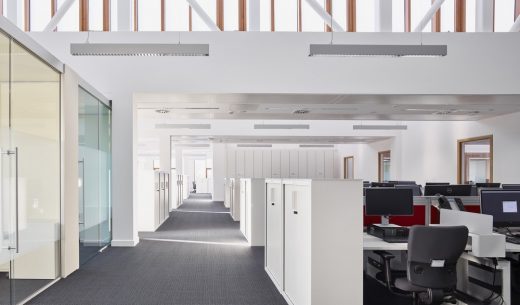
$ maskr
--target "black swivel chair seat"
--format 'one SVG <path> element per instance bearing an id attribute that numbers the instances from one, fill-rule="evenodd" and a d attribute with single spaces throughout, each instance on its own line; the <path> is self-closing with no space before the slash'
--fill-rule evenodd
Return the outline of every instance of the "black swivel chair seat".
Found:
<path id="1" fill-rule="evenodd" d="M 387 286 L 392 293 L 412 296 L 415 304 L 441 304 L 447 301 L 452 303 L 457 281 L 456 263 L 464 251 L 468 240 L 468 229 L 464 226 L 453 226 L 449 227 L 435 226 L 415 226 L 410 229 L 408 243 L 407 277 L 392 279 L 393 274 L 390 268 L 390 261 L 395 257 L 386 251 L 375 251 L 383 260 Z"/>

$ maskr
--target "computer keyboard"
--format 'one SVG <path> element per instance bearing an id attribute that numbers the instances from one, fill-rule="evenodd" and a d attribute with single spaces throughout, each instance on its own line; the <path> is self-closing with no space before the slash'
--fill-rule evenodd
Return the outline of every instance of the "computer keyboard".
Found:
<path id="1" fill-rule="evenodd" d="M 520 237 L 508 236 L 506 236 L 506 242 L 516 244 L 520 244 Z"/>

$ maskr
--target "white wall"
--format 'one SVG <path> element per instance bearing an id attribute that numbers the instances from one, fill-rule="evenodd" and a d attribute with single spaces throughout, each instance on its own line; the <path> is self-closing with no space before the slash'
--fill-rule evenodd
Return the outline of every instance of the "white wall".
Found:
<path id="1" fill-rule="evenodd" d="M 209 43 L 212 54 L 208 57 L 73 57 L 70 53 L 70 42 L 86 42 L 87 33 L 45 32 L 30 32 L 31 36 L 62 61 L 69 65 L 105 95 L 113 100 L 113 246 L 131 246 L 138 242 L 136 223 L 136 162 L 135 110 L 132 104 L 134 93 L 161 92 L 190 93 L 262 93 L 391 94 L 480 94 L 519 94 L 520 90 L 518 83 L 520 35 L 514 33 L 334 33 L 334 43 L 403 43 L 448 44 L 448 56 L 441 58 L 312 58 L 308 56 L 310 43 L 330 43 L 329 33 L 275 33 L 253 32 L 247 34 L 230 32 L 222 33 L 201 32 L 181 33 L 182 43 Z M 169 43 L 178 41 L 180 33 L 170 32 L 141 33 L 119 32 L 115 33 L 90 33 L 90 42 L 139 42 Z"/>
<path id="2" fill-rule="evenodd" d="M 224 201 L 224 186 L 225 180 L 224 182 L 226 171 L 227 149 L 225 144 L 213 144 L 213 201 Z"/>
<path id="3" fill-rule="evenodd" d="M 494 153 L 493 176 L 495 182 L 506 183 L 520 183 L 520 162 L 516 161 L 520 153 L 520 113 L 516 113 L 475 122 L 407 122 L 408 130 L 399 132 L 393 139 L 368 144 L 342 145 L 338 146 L 340 161 L 339 166 L 343 172 L 343 157 L 354 156 L 355 178 L 373 181 L 377 181 L 378 151 L 391 150 L 391 176 L 393 180 L 413 180 L 423 184 L 427 181 L 439 181 L 457 183 L 457 140 L 467 138 L 488 135 L 493 135 L 494 143 Z"/>

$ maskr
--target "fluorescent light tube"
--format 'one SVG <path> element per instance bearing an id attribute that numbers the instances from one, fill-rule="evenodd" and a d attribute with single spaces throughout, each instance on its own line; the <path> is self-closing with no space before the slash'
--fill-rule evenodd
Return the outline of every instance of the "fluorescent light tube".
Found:
<path id="1" fill-rule="evenodd" d="M 335 145 L 321 144 L 302 144 L 298 146 L 301 148 L 333 148 L 334 146 Z"/>
<path id="2" fill-rule="evenodd" d="M 70 48 L 71 54 L 75 56 L 209 56 L 209 44 L 159 44 L 147 43 L 143 44 L 135 43 L 71 43 Z"/>
<path id="3" fill-rule="evenodd" d="M 443 56 L 447 56 L 447 45 L 363 45 L 331 44 L 311 44 L 309 56 L 392 56 L 396 57 L 413 56 L 424 56 L 428 57 Z"/>
<path id="4" fill-rule="evenodd" d="M 260 148 L 264 147 L 267 148 L 272 147 L 272 144 L 237 144 L 237 147 L 244 148 L 250 147 L 251 148 Z"/>
<path id="5" fill-rule="evenodd" d="M 407 130 L 407 125 L 353 125 L 353 129 L 356 130 Z"/>
<path id="6" fill-rule="evenodd" d="M 310 129 L 310 126 L 307 124 L 255 124 L 254 127 L 254 129 Z"/>
<path id="7" fill-rule="evenodd" d="M 211 124 L 169 124 L 163 123 L 165 124 L 156 124 L 155 127 L 157 129 L 211 129 Z"/>

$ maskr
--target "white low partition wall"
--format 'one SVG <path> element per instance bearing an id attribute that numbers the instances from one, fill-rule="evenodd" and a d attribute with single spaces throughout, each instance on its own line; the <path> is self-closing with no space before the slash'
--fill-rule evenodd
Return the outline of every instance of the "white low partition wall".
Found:
<path id="1" fill-rule="evenodd" d="M 265 204 L 266 188 L 265 179 L 259 178 L 242 178 L 240 181 L 240 229 L 242 233 L 246 238 L 250 246 L 265 246 Z"/>
<path id="2" fill-rule="evenodd" d="M 265 269 L 288 303 L 292 305 L 314 305 L 363 304 L 363 225 L 362 221 L 363 205 L 362 180 L 320 180 L 298 179 L 266 179 L 266 250 Z"/>

